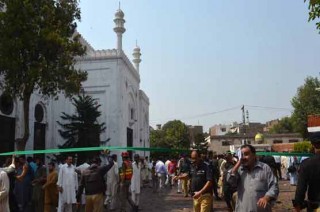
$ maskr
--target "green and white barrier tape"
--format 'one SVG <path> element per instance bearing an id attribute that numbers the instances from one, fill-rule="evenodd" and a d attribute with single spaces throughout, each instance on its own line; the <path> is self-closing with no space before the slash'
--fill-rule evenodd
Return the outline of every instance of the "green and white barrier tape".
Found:
<path id="1" fill-rule="evenodd" d="M 133 147 L 122 147 L 114 146 L 106 147 L 100 146 L 102 147 L 88 147 L 76 148 L 56 149 L 36 150 L 16 151 L 1 153 L 0 152 L 0 156 L 19 155 L 23 155 L 44 154 L 49 154 L 60 153 L 73 152 L 94 151 L 101 151 L 107 149 L 111 151 L 142 151 L 163 152 L 176 152 L 183 153 L 181 152 L 187 153 L 191 150 L 183 149 L 159 148 L 155 148 Z M 309 157 L 313 155 L 314 154 L 308 153 L 280 152 L 257 152 L 256 154 L 260 156 L 262 155 L 267 156 L 296 156 L 300 157 L 305 156 Z"/>
<path id="2" fill-rule="evenodd" d="M 123 147 L 111 146 L 109 147 L 88 147 L 76 148 L 56 149 L 36 150 L 16 151 L 10 152 L 0 153 L 0 156 L 6 156 L 15 154 L 16 155 L 22 155 L 43 154 L 49 154 L 60 153 L 73 152 L 94 151 L 101 151 L 107 149 L 111 151 L 126 151 L 124 150 L 131 151 L 145 151 L 166 152 L 188 152 L 191 150 L 181 149 L 160 148 L 154 148 L 134 147 Z"/>

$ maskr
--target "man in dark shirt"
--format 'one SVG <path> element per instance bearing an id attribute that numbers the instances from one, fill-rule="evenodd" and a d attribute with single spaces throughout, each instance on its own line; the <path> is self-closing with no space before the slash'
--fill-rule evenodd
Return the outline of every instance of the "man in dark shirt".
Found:
<path id="1" fill-rule="evenodd" d="M 228 150 L 225 157 L 226 161 L 225 165 L 224 163 L 223 177 L 222 175 L 223 187 L 224 199 L 226 203 L 229 210 L 230 211 L 234 211 L 235 209 L 235 203 L 233 196 L 236 191 L 237 191 L 237 187 L 235 186 L 234 186 L 227 181 L 227 175 L 229 170 L 230 172 L 235 165 L 235 161 L 234 161 L 232 153 L 229 151 Z"/>
<path id="2" fill-rule="evenodd" d="M 220 172 L 218 166 L 218 160 L 217 155 L 213 155 L 213 152 L 211 151 L 208 152 L 209 167 L 213 168 L 212 169 L 213 177 L 213 192 L 215 196 L 216 200 L 221 200 L 218 193 L 218 181 L 220 176 Z"/>
<path id="3" fill-rule="evenodd" d="M 176 177 L 176 179 L 183 179 L 187 177 L 191 178 L 190 188 L 191 194 L 193 198 L 193 203 L 194 211 L 197 212 L 210 212 L 212 207 L 212 192 L 213 178 L 212 169 L 210 169 L 208 165 L 201 160 L 199 155 L 197 151 L 192 151 L 190 161 L 191 159 L 191 167 L 189 172 Z"/>
<path id="4" fill-rule="evenodd" d="M 101 212 L 103 211 L 104 193 L 106 188 L 105 187 L 104 176 L 109 170 L 113 165 L 114 163 L 111 157 L 108 156 L 108 161 L 110 162 L 106 165 L 102 166 L 100 166 L 100 158 L 96 158 L 92 160 L 90 167 L 83 171 L 81 175 L 81 179 L 79 187 L 77 194 L 77 202 L 80 203 L 81 195 L 83 193 L 83 189 L 85 189 L 86 201 L 85 211 L 97 211 Z"/>
<path id="5" fill-rule="evenodd" d="M 185 154 L 181 154 L 181 158 L 178 162 L 178 164 L 177 169 L 178 167 L 177 173 L 178 177 L 180 175 L 184 175 L 184 174 L 189 172 L 190 170 L 190 162 L 188 158 L 187 158 Z M 179 194 L 181 183 L 182 185 L 182 189 L 184 193 L 184 196 L 187 197 L 188 195 L 189 190 L 188 187 L 188 181 L 189 181 L 188 177 L 187 177 L 180 179 L 180 186 L 178 181 L 178 192 Z"/>
<path id="6" fill-rule="evenodd" d="M 315 154 L 314 156 L 310 158 L 303 161 L 300 166 L 299 173 L 298 182 L 295 195 L 295 199 L 293 200 L 294 206 L 296 212 L 300 212 L 303 208 L 306 190 L 308 193 L 308 211 L 320 211 L 320 133 L 318 133 L 313 136 L 311 134 L 311 142 L 314 148 Z"/>

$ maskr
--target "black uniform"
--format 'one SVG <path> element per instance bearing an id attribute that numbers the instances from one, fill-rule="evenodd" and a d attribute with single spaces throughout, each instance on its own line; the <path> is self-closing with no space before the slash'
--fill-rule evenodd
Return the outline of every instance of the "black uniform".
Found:
<path id="1" fill-rule="evenodd" d="M 217 200 L 221 200 L 220 199 L 218 192 L 218 182 L 220 175 L 219 169 L 218 166 L 218 161 L 217 159 L 213 159 L 208 162 L 209 166 L 212 170 L 213 178 L 213 192 Z"/>
<path id="2" fill-rule="evenodd" d="M 213 176 L 212 169 L 207 164 L 202 161 L 197 166 L 193 165 L 191 167 L 189 174 L 190 180 L 191 178 L 190 189 L 191 193 L 193 193 L 199 191 L 204 187 L 208 180 L 209 181 L 213 182 Z M 212 192 L 211 188 L 210 190 L 206 191 L 206 193 L 212 193 Z"/>
<path id="3" fill-rule="evenodd" d="M 320 207 L 320 158 L 320 154 L 316 154 L 316 155 L 310 158 L 305 160 L 301 163 L 299 171 L 298 184 L 296 190 L 294 204 L 297 205 L 302 206 L 304 202 L 306 191 L 308 191 L 308 200 L 312 203 L 308 205 L 314 205 L 315 208 Z"/>

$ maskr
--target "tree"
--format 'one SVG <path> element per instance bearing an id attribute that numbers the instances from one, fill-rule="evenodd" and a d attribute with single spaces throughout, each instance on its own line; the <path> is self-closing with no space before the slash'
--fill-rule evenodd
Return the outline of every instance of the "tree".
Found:
<path id="1" fill-rule="evenodd" d="M 293 133 L 294 131 L 293 123 L 291 117 L 285 117 L 281 119 L 278 123 L 273 126 L 272 127 L 269 132 L 272 134 L 277 133 Z"/>
<path id="2" fill-rule="evenodd" d="M 305 80 L 305 84 L 297 89 L 297 94 L 292 98 L 291 103 L 294 109 L 292 116 L 294 131 L 301 133 L 301 134 L 304 138 L 308 138 L 307 129 L 307 119 L 308 115 L 316 114 L 320 114 L 320 92 L 315 89 L 320 87 L 320 81 L 315 77 L 316 78 L 311 77 L 307 77 Z"/>
<path id="3" fill-rule="evenodd" d="M 76 20 L 80 21 L 80 11 L 77 0 L 47 0 L 43 1 L 35 0 L 0 0 L 0 5 L 4 6 L 4 11 L 0 13 L 0 64 L 1 88 L 13 97 L 19 98 L 23 103 L 23 109 L 24 131 L 23 137 L 16 140 L 18 150 L 24 150 L 27 141 L 29 137 L 29 108 L 30 98 L 33 92 L 37 92 L 44 96 L 53 97 L 63 90 L 67 96 L 79 92 L 82 81 L 86 80 L 87 74 L 75 68 L 75 57 L 85 54 L 85 49 L 79 41 L 79 35 L 75 35 L 76 25 Z"/>
<path id="4" fill-rule="evenodd" d="M 308 153 L 311 152 L 312 148 L 312 146 L 311 142 L 307 141 L 304 141 L 300 142 L 294 143 L 294 152 L 304 153 Z"/>
<path id="5" fill-rule="evenodd" d="M 203 133 L 199 133 L 195 135 L 195 140 L 193 148 L 198 150 L 200 153 L 204 153 L 205 155 L 207 152 L 207 148 L 208 150 L 209 145 L 205 140 L 204 134 Z"/>
<path id="6" fill-rule="evenodd" d="M 313 21 L 320 18 L 320 0 L 310 0 L 309 3 L 309 17 L 308 21 Z M 316 27 L 319 31 L 320 34 L 320 22 L 316 22 Z M 306 0 L 305 1 L 306 3 Z"/>
<path id="7" fill-rule="evenodd" d="M 174 120 L 166 123 L 162 128 L 165 134 L 165 142 L 168 144 L 169 148 L 184 149 L 189 148 L 190 146 L 189 133 L 187 125 L 182 122 L 179 120 Z"/>
<path id="8" fill-rule="evenodd" d="M 167 145 L 164 139 L 165 138 L 164 131 L 160 129 L 161 130 L 151 130 L 150 133 L 150 146 L 153 147 L 166 148 L 170 146 L 168 145 Z"/>
<path id="9" fill-rule="evenodd" d="M 61 117 L 64 123 L 57 121 L 57 123 L 61 126 L 63 130 L 59 130 L 61 137 L 67 141 L 64 144 L 59 146 L 59 148 L 70 148 L 89 147 L 93 147 L 100 146 L 100 133 L 104 131 L 106 127 L 104 123 L 99 124 L 97 120 L 102 113 L 98 110 L 100 106 L 91 96 L 85 95 L 81 95 L 77 97 L 79 98 L 74 98 L 72 103 L 76 110 L 75 114 L 71 115 L 67 114 L 63 112 Z M 93 157 L 97 153 L 91 152 L 78 152 L 78 161 L 80 164 Z"/>
<path id="10" fill-rule="evenodd" d="M 190 147 L 189 133 L 187 125 L 182 122 L 179 120 L 172 120 L 174 121 L 170 121 L 163 125 L 163 127 L 159 130 L 154 130 L 150 132 L 150 141 L 151 147 L 158 147 L 172 149 L 189 149 Z M 170 157 L 176 157 L 178 153 L 174 153 L 170 152 L 171 153 L 152 153 L 152 156 L 155 157 L 160 155 Z"/>

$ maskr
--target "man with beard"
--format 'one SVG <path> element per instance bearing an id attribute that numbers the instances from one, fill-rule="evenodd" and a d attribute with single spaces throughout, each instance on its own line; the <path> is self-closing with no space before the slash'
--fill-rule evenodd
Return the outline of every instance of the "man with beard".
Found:
<path id="1" fill-rule="evenodd" d="M 59 192 L 58 211 L 59 212 L 72 212 L 73 205 L 77 204 L 76 203 L 76 191 L 78 188 L 78 177 L 73 164 L 73 157 L 71 156 L 67 156 L 65 164 L 61 166 L 60 170 L 59 171 L 57 184 Z"/>
<path id="2" fill-rule="evenodd" d="M 227 181 L 232 185 L 237 186 L 238 198 L 235 209 L 236 212 L 253 211 L 258 211 L 271 212 L 271 205 L 272 201 L 278 197 L 279 191 L 277 180 L 269 166 L 266 164 L 258 161 L 256 157 L 256 152 L 255 148 L 251 145 L 244 145 L 240 147 L 241 153 L 238 161 L 232 170 L 228 173 L 228 177 Z"/>

